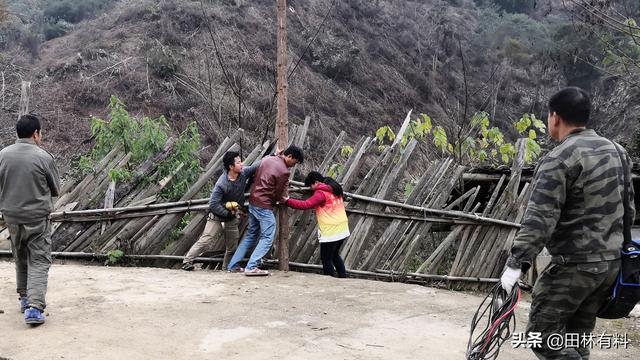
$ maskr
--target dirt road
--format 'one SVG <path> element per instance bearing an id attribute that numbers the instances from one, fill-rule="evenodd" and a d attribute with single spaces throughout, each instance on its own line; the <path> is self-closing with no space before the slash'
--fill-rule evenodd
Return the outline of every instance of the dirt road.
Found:
<path id="1" fill-rule="evenodd" d="M 318 359 L 464 359 L 470 319 L 482 299 L 476 296 L 413 285 L 352 279 L 337 279 L 311 274 L 277 272 L 267 278 L 249 278 L 242 275 L 208 271 L 187 272 L 154 268 L 114 268 L 80 265 L 54 265 L 51 270 L 48 296 L 47 323 L 33 329 L 24 324 L 16 299 L 13 263 L 0 260 L 0 358 L 33 360 L 38 359 Z M 595 350 L 592 359 L 640 359 L 640 347 L 636 337 L 629 349 Z M 505 344 L 501 359 L 535 359 L 529 351 Z M 638 325 L 637 319 L 604 323 L 608 332 L 624 333 Z M 524 302 L 517 313 L 522 321 L 526 316 L 528 304 Z M 524 324 L 521 320 L 517 331 L 522 331 Z"/>

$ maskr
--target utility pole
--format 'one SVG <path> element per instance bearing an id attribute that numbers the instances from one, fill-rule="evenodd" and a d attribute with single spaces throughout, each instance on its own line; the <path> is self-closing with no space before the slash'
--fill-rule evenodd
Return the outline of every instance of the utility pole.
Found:
<path id="1" fill-rule="evenodd" d="M 288 146 L 288 94 L 287 71 L 288 64 L 287 51 L 286 14 L 287 9 L 286 0 L 276 0 L 277 6 L 277 111 L 276 127 L 275 132 L 278 139 L 277 143 L 279 148 L 283 150 Z M 288 210 L 286 206 L 280 206 L 278 213 L 278 248 L 279 270 L 285 271 L 289 271 L 289 237 Z"/>

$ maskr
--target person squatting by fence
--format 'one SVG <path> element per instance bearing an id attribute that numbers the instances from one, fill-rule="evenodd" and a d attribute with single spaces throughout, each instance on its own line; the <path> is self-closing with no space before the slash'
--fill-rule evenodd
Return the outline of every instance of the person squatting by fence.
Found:
<path id="1" fill-rule="evenodd" d="M 263 258 L 271 248 L 276 232 L 276 222 L 273 210 L 277 202 L 284 203 L 288 193 L 287 189 L 289 181 L 290 169 L 298 163 L 303 164 L 304 156 L 302 150 L 296 146 L 290 146 L 281 154 L 264 158 L 261 162 L 255 174 L 250 193 L 249 202 L 249 222 L 247 232 L 228 265 L 227 270 L 231 272 L 236 272 L 242 270 L 238 265 L 250 249 L 255 246 L 244 271 L 245 275 L 269 275 L 268 271 L 257 268 Z"/>
<path id="2" fill-rule="evenodd" d="M 539 359 L 588 360 L 590 352 L 588 347 L 551 349 L 546 342 L 551 334 L 578 333 L 587 336 L 594 330 L 597 312 L 607 300 L 620 268 L 620 252 L 623 240 L 623 208 L 624 177 L 622 161 L 627 162 L 631 170 L 631 160 L 622 147 L 588 129 L 591 104 L 588 94 L 582 89 L 570 86 L 552 96 L 549 102 L 548 129 L 552 138 L 560 142 L 539 164 L 535 175 L 534 186 L 520 230 L 515 239 L 501 281 L 503 287 L 509 294 L 523 271 L 527 270 L 538 253 L 546 246 L 552 256 L 551 264 L 543 271 L 534 286 L 527 333 L 542 333 L 542 347 L 532 349 Z M 629 209 L 634 209 L 632 185 L 628 184 L 631 189 Z"/>
<path id="3" fill-rule="evenodd" d="M 20 306 L 27 324 L 36 325 L 44 323 L 45 319 L 43 312 L 46 307 L 46 295 L 48 280 L 48 274 L 52 261 L 51 225 L 48 216 L 53 210 L 53 197 L 58 197 L 60 187 L 58 174 L 53 156 L 39 146 L 43 140 L 40 120 L 35 115 L 22 115 L 16 125 L 17 139 L 16 143 L 0 150 L 0 210 L 10 233 L 13 256 L 16 263 L 16 280 Z"/>
<path id="4" fill-rule="evenodd" d="M 314 191 L 313 195 L 305 200 L 299 200 L 291 198 L 286 198 L 286 205 L 292 208 L 302 210 L 315 209 L 318 226 L 318 239 L 320 243 L 320 252 L 324 275 L 336 276 L 340 278 L 346 278 L 346 271 L 344 263 L 340 255 L 340 251 L 341 247 L 350 234 L 347 216 L 343 199 L 343 190 L 339 183 L 329 177 L 325 177 L 318 172 L 312 171 L 306 177 L 304 183 Z"/>
<path id="5" fill-rule="evenodd" d="M 239 153 L 234 151 L 229 151 L 223 155 L 224 171 L 215 184 L 210 197 L 208 218 L 203 233 L 194 245 L 190 248 L 183 261 L 182 269 L 189 271 L 194 269 L 193 261 L 195 257 L 210 249 L 215 240 L 215 236 L 221 231 L 223 231 L 225 251 L 222 268 L 225 269 L 237 247 L 239 238 L 239 217 L 244 208 L 245 198 L 244 194 L 248 181 L 252 178 L 259 166 L 260 162 L 245 168 Z"/>

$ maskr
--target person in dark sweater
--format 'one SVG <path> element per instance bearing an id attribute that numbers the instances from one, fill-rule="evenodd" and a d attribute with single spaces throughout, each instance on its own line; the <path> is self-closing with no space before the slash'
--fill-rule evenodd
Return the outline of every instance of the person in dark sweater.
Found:
<path id="1" fill-rule="evenodd" d="M 218 232 L 223 231 L 225 242 L 225 254 L 223 262 L 223 269 L 225 269 L 238 244 L 239 236 L 239 209 L 244 205 L 245 199 L 244 193 L 248 181 L 256 172 L 260 164 L 259 162 L 249 167 L 244 167 L 239 152 L 229 151 L 223 157 L 224 172 L 218 179 L 212 191 L 209 203 L 209 210 L 208 219 L 203 233 L 196 243 L 191 247 L 184 259 L 182 269 L 189 271 L 194 270 L 193 259 L 211 248 Z"/>
<path id="2" fill-rule="evenodd" d="M 231 272 L 242 271 L 247 275 L 269 275 L 268 271 L 257 268 L 262 258 L 269 252 L 275 236 L 276 223 L 273 209 L 277 203 L 283 204 L 287 196 L 287 189 L 291 168 L 305 159 L 302 150 L 296 146 L 290 146 L 281 154 L 264 158 L 261 163 L 254 177 L 249 199 L 249 223 L 247 232 L 237 249 L 227 268 Z M 238 265 L 250 249 L 255 246 L 245 269 L 241 269 Z"/>
<path id="3" fill-rule="evenodd" d="M 340 249 L 343 243 L 350 235 L 349 226 L 343 199 L 343 190 L 340 184 L 330 177 L 324 177 L 319 172 L 313 171 L 307 175 L 305 182 L 305 186 L 309 186 L 314 192 L 312 196 L 305 200 L 300 200 L 289 198 L 286 201 L 286 205 L 292 208 L 302 210 L 315 209 L 318 226 L 318 237 L 320 244 L 320 252 L 324 275 L 336 276 L 342 278 L 346 278 L 346 271 L 344 263 L 340 255 Z"/>

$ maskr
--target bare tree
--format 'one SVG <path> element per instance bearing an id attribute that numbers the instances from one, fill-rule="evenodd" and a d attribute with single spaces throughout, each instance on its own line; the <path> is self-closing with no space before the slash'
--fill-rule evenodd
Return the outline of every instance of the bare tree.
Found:
<path id="1" fill-rule="evenodd" d="M 563 0 L 564 7 L 571 15 L 577 30 L 587 31 L 599 41 L 607 51 L 608 55 L 605 59 L 604 64 L 595 63 L 589 59 L 581 58 L 580 60 L 585 62 L 603 72 L 613 75 L 623 75 L 623 81 L 634 87 L 638 86 L 637 82 L 640 78 L 640 58 L 636 55 L 640 50 L 640 29 L 633 17 L 640 9 L 637 2 L 631 2 L 623 0 L 615 2 L 607 1 Z"/>

